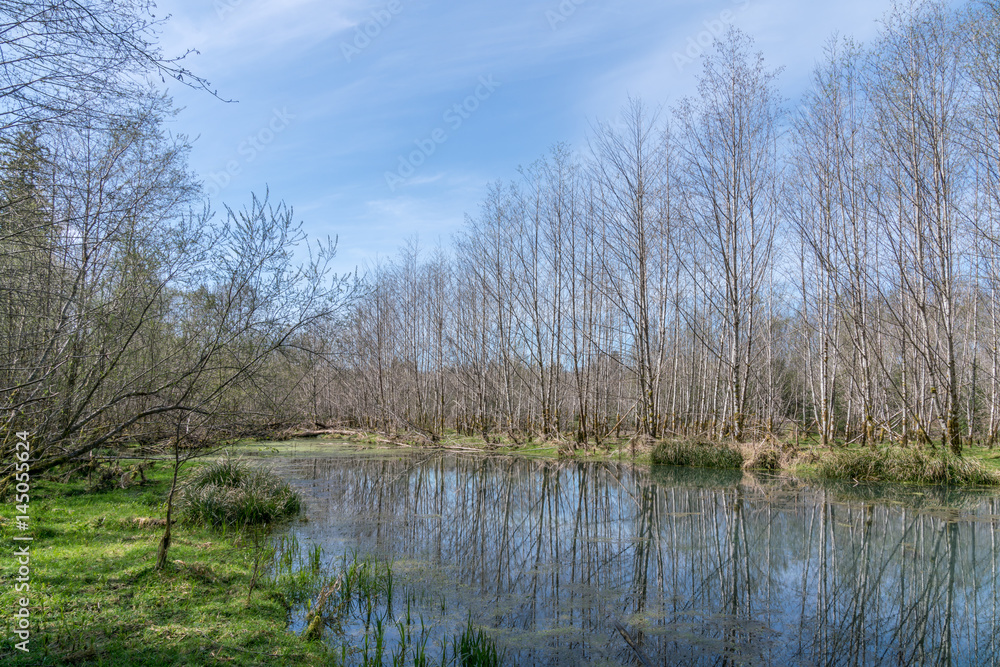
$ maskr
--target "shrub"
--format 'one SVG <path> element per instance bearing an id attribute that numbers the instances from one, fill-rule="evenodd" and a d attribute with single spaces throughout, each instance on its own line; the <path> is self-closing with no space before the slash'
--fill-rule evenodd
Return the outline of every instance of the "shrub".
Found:
<path id="1" fill-rule="evenodd" d="M 1000 478 L 977 461 L 949 455 L 946 459 L 921 449 L 906 449 L 895 447 L 876 448 L 848 449 L 837 451 L 830 457 L 820 462 L 818 472 L 820 476 L 836 479 L 847 479 L 859 481 L 910 482 L 971 486 L 975 485 L 992 486 L 1000 484 Z"/>
<path id="2" fill-rule="evenodd" d="M 657 465 L 667 465 L 727 469 L 739 469 L 743 466 L 744 460 L 743 454 L 735 448 L 725 443 L 715 443 L 699 440 L 671 440 L 661 442 L 656 445 L 651 456 L 652 462 Z"/>
<path id="3" fill-rule="evenodd" d="M 255 467 L 240 459 L 225 458 L 199 469 L 185 486 L 178 506 L 187 520 L 211 525 L 242 528 L 269 524 L 295 515 L 301 510 L 301 502 L 298 495 L 287 483 L 268 470 Z"/>

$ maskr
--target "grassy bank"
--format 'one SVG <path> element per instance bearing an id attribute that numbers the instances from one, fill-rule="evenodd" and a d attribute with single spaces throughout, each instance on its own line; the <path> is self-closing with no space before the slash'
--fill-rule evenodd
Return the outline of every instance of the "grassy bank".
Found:
<path id="1" fill-rule="evenodd" d="M 653 449 L 651 456 L 652 463 L 656 465 L 668 465 L 707 468 L 730 469 L 741 469 L 745 461 L 743 453 L 735 447 L 725 443 L 716 443 L 700 440 L 669 440 L 658 443 Z"/>
<path id="2" fill-rule="evenodd" d="M 147 474 L 149 481 L 143 486 L 92 492 L 85 481 L 62 483 L 40 481 L 33 483 L 30 510 L 32 529 L 30 599 L 31 625 L 30 654 L 15 650 L 10 627 L 6 627 L 0 645 L 0 663 L 12 665 L 217 665 L 330 664 L 324 648 L 287 632 L 287 604 L 284 596 L 271 582 L 261 582 L 247 601 L 252 575 L 253 550 L 233 533 L 228 534 L 195 525 L 176 525 L 167 569 L 154 571 L 158 541 L 163 531 L 164 502 L 169 489 L 169 471 L 165 463 Z M 17 596 L 8 577 L 0 593 L 0 607 L 14 611 Z M 9 512 L 4 512 L 0 540 L 10 545 L 15 532 Z M 6 549 L 1 566 L 7 574 L 12 570 L 10 551 Z"/>
<path id="3" fill-rule="evenodd" d="M 1000 452 L 970 447 L 965 456 L 943 455 L 944 450 L 931 451 L 922 448 L 838 446 L 823 448 L 816 446 L 797 447 L 792 444 L 773 441 L 757 443 L 721 443 L 698 440 L 669 440 L 656 444 L 650 457 L 654 464 L 726 469 L 738 469 L 777 472 L 782 471 L 801 476 L 858 482 L 875 482 L 937 484 L 960 486 L 1000 486 Z"/>
<path id="4" fill-rule="evenodd" d="M 921 449 L 905 449 L 897 447 L 880 447 L 876 448 L 835 450 L 821 460 L 816 467 L 817 474 L 824 478 L 844 480 L 905 483 L 941 484 L 963 486 L 995 486 L 999 484 L 998 473 L 986 465 L 981 458 L 946 456 Z"/>
<path id="5" fill-rule="evenodd" d="M 567 437 L 512 439 L 508 436 L 499 436 L 488 442 L 478 437 L 448 433 L 434 443 L 419 437 L 390 438 L 371 432 L 341 430 L 327 436 L 302 440 L 321 448 L 325 441 L 347 442 L 362 447 L 390 447 L 423 448 L 509 454 L 547 458 L 570 458 L 580 460 L 628 459 L 640 464 L 667 465 L 706 468 L 781 472 L 806 478 L 815 477 L 852 481 L 939 484 L 963 486 L 1000 486 L 1000 451 L 966 444 L 963 457 L 943 457 L 941 449 L 907 448 L 885 445 L 875 449 L 841 442 L 827 448 L 808 438 L 783 441 L 771 438 L 761 442 L 731 443 L 698 438 L 673 438 L 657 441 L 638 439 L 606 439 L 600 445 L 575 443 Z"/>

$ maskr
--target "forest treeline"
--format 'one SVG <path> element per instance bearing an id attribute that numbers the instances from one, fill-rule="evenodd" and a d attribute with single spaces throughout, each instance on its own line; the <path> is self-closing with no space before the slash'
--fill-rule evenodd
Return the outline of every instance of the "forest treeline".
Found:
<path id="1" fill-rule="evenodd" d="M 105 447 L 172 442 L 182 446 L 268 430 L 281 414 L 301 358 L 305 333 L 329 324 L 349 290 L 328 271 L 335 247 L 329 242 L 312 245 L 309 260 L 302 262 L 304 235 L 289 206 L 252 195 L 243 208 L 214 212 L 187 163 L 188 142 L 164 129 L 174 110 L 159 89 L 160 79 L 186 84 L 214 95 L 206 82 L 160 51 L 155 40 L 160 23 L 144 0 L 27 0 L 0 3 L 0 405 L 0 459 L 9 475 L 16 432 L 27 432 L 32 452 L 32 471 L 38 473 Z"/>
<path id="2" fill-rule="evenodd" d="M 799 429 L 823 440 L 940 444 L 959 454 L 965 441 L 995 442 L 1000 424 L 1000 315 L 997 297 L 1000 196 L 1000 4 L 994 0 L 960 6 L 931 2 L 902 5 L 886 16 L 877 39 L 867 45 L 832 38 L 819 61 L 809 89 L 794 108 L 779 94 L 778 77 L 745 34 L 731 28 L 704 58 L 696 94 L 662 110 L 631 99 L 615 122 L 594 123 L 585 151 L 559 144 L 511 183 L 496 183 L 450 246 L 421 250 L 415 242 L 369 272 L 366 294 L 352 306 L 339 340 L 340 364 L 312 386 L 313 413 L 370 429 L 419 429 L 436 436 L 449 428 L 482 435 L 573 434 L 580 443 L 636 432 L 654 437 L 697 434 L 740 440 Z"/>
<path id="3" fill-rule="evenodd" d="M 295 425 L 344 425 L 437 437 L 452 429 L 485 437 L 541 435 L 593 443 L 612 436 L 697 434 L 741 440 L 798 429 L 831 440 L 943 443 L 955 453 L 972 440 L 993 444 L 1000 428 L 1000 307 L 997 303 L 1000 194 L 1000 2 L 920 3 L 891 12 L 872 45 L 831 39 L 808 92 L 794 109 L 779 95 L 778 78 L 746 35 L 731 29 L 704 59 L 696 94 L 662 110 L 631 99 L 616 121 L 595 123 L 586 149 L 559 144 L 510 183 L 496 183 L 452 243 L 425 250 L 413 242 L 357 280 L 339 279 L 329 271 L 334 243 L 315 243 L 303 263 L 305 237 L 290 208 L 253 195 L 243 207 L 214 212 L 187 163 L 188 142 L 164 129 L 173 109 L 150 81 L 167 77 L 212 92 L 207 83 L 158 51 L 149 3 L 113 0 L 0 2 L 0 394 L 3 461 L 19 430 L 31 433 L 37 472 L 105 447 L 269 435 Z"/>

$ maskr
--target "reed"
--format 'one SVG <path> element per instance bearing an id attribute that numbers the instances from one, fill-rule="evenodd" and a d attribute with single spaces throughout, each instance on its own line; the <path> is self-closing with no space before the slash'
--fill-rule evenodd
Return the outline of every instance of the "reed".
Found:
<path id="1" fill-rule="evenodd" d="M 228 457 L 198 469 L 182 490 L 179 507 L 184 518 L 191 523 L 207 524 L 215 527 L 238 528 L 267 525 L 296 515 L 301 509 L 301 501 L 297 493 L 284 481 L 269 470 L 253 466 L 242 460 Z"/>
<path id="2" fill-rule="evenodd" d="M 470 615 L 467 625 L 462 634 L 454 639 L 453 646 L 453 656 L 455 661 L 463 667 L 500 667 L 504 662 L 507 651 L 499 649 L 495 640 L 481 629 L 474 626 Z"/>
<path id="3" fill-rule="evenodd" d="M 744 456 L 739 450 L 725 443 L 715 443 L 702 440 L 689 440 L 678 439 L 664 441 L 657 443 L 652 452 L 651 457 L 652 463 L 656 465 L 666 465 L 726 469 L 740 469 L 744 463 Z"/>
<path id="4" fill-rule="evenodd" d="M 865 448 L 840 450 L 820 461 L 816 472 L 822 477 L 863 482 L 906 482 L 963 486 L 1000 486 L 1000 475 L 988 469 L 979 462 L 971 459 L 948 455 L 944 457 L 917 448 L 882 447 L 877 449 Z"/>

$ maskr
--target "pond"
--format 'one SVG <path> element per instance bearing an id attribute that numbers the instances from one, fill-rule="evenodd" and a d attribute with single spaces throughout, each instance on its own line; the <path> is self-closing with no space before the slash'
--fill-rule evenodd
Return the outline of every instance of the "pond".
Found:
<path id="1" fill-rule="evenodd" d="M 825 485 L 732 472 L 633 466 L 627 462 L 570 462 L 468 454 L 377 454 L 310 447 L 286 447 L 270 462 L 305 497 L 306 517 L 289 528 L 302 545 L 320 545 L 330 560 L 352 550 L 391 559 L 396 583 L 394 620 L 412 600 L 425 624 L 446 637 L 471 619 L 506 649 L 509 664 L 568 665 L 643 664 L 641 654 L 655 665 L 1000 665 L 1000 627 L 998 609 L 1000 498 L 993 494 L 932 488 Z"/>

